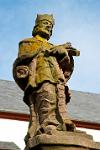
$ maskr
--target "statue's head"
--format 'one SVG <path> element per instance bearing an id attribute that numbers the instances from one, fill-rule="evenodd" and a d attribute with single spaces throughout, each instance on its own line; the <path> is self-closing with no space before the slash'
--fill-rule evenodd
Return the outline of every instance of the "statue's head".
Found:
<path id="1" fill-rule="evenodd" d="M 42 14 L 38 14 L 35 22 L 35 25 L 32 32 L 32 36 L 40 35 L 42 37 L 47 39 L 48 41 L 51 35 L 52 35 L 52 31 L 54 24 L 54 20 L 53 15 L 44 14 L 40 15 Z"/>

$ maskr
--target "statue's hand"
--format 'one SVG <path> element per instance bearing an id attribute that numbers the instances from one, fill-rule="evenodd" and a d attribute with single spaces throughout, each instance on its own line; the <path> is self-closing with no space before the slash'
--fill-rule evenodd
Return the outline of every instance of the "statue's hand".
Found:
<path id="1" fill-rule="evenodd" d="M 61 55 L 65 55 L 64 56 L 68 55 L 67 51 L 66 50 L 63 46 L 54 46 L 51 50 L 54 54 L 57 53 Z"/>
<path id="2" fill-rule="evenodd" d="M 21 65 L 23 66 L 17 66 L 16 68 L 16 72 L 17 78 L 26 78 L 28 76 L 29 72 L 29 68 L 27 66 Z"/>
<path id="3" fill-rule="evenodd" d="M 51 52 L 55 55 L 60 59 L 62 59 L 66 57 L 69 62 L 70 60 L 70 56 L 69 58 L 68 51 L 66 50 L 67 49 L 63 47 L 65 46 L 60 45 L 58 46 L 54 46 L 51 50 Z"/>

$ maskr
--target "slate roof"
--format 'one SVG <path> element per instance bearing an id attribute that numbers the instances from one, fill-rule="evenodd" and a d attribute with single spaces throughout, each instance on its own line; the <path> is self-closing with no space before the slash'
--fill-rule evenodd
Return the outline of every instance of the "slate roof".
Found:
<path id="1" fill-rule="evenodd" d="M 91 93 L 85 92 L 75 91 L 73 90 L 71 91 L 72 95 L 71 101 L 68 105 L 68 109 L 71 119 L 82 121 L 89 122 L 99 123 L 100 125 L 100 94 Z M 29 112 L 28 107 L 24 104 L 22 98 L 23 100 L 23 91 L 21 91 L 14 81 L 10 81 L 0 80 L 0 112 L 12 112 L 24 114 L 29 114 Z"/>
<path id="2" fill-rule="evenodd" d="M 20 89 L 16 84 L 14 81 L 10 81 L 0 80 L 0 111 L 3 112 L 9 112 L 22 113 L 26 114 L 30 112 L 28 112 L 28 108 L 23 102 L 23 91 L 21 90 Z"/>
<path id="3" fill-rule="evenodd" d="M 20 149 L 17 145 L 12 142 L 5 142 L 1 141 L 3 142 L 0 141 L 0 150 L 20 150 Z"/>

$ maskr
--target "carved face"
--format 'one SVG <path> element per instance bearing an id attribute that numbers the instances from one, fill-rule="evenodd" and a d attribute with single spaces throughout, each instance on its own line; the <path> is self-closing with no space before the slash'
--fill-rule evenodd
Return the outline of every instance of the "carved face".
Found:
<path id="1" fill-rule="evenodd" d="M 33 34 L 36 35 L 38 34 L 39 35 L 42 37 L 47 39 L 48 40 L 52 34 L 52 30 L 53 26 L 48 20 L 43 20 L 39 22 L 40 23 L 36 25 L 33 31 Z"/>

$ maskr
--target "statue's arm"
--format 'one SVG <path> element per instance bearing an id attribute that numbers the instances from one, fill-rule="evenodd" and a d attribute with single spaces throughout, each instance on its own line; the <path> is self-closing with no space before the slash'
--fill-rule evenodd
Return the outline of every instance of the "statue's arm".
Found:
<path id="1" fill-rule="evenodd" d="M 80 51 L 79 51 L 76 49 L 72 47 L 71 43 L 66 43 L 66 44 L 55 46 L 53 46 L 50 50 L 50 55 L 52 55 L 56 57 L 59 64 L 63 71 L 64 75 L 66 79 L 67 82 L 71 76 L 72 73 L 74 69 L 74 61 L 73 56 L 78 56 L 80 55 Z"/>
<path id="2" fill-rule="evenodd" d="M 28 42 L 21 42 L 23 43 L 19 44 L 19 48 L 18 57 L 16 59 L 13 64 L 13 76 L 18 85 L 22 88 L 20 89 L 24 89 L 27 83 L 28 78 L 29 74 L 29 65 L 34 58 L 36 57 L 37 53 L 38 52 L 33 50 L 32 52 L 32 47 L 29 46 L 32 45 Z"/>

